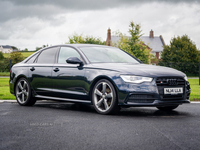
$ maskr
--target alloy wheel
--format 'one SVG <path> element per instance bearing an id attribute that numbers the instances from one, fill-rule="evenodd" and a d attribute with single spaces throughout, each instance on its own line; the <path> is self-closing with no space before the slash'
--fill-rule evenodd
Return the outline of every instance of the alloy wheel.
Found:
<path id="1" fill-rule="evenodd" d="M 95 88 L 93 93 L 94 99 L 94 104 L 97 109 L 101 112 L 105 112 L 107 111 L 111 108 L 113 101 L 113 91 L 109 84 L 106 82 L 100 82 Z"/>
<path id="2" fill-rule="evenodd" d="M 30 90 L 28 85 L 27 81 L 26 81 L 23 79 L 21 79 L 16 86 L 16 97 L 19 103 L 22 104 L 26 103 L 29 97 L 29 90 Z"/>

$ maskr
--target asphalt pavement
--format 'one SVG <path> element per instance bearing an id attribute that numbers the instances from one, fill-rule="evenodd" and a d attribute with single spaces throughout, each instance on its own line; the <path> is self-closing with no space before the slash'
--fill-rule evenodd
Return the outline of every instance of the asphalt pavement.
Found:
<path id="1" fill-rule="evenodd" d="M 14 101 L 0 101 L 0 149 L 3 150 L 11 149 L 20 150 L 43 150 L 47 149 L 82 150 L 145 150 L 185 150 L 190 149 L 195 150 L 200 149 L 200 103 L 192 103 L 179 106 L 175 111 L 169 112 L 163 112 L 156 109 L 147 107 L 122 109 L 118 115 L 101 115 L 97 114 L 92 106 L 86 105 L 67 103 L 61 103 L 50 101 L 42 101 L 38 102 L 32 107 L 26 107 L 20 106 Z"/>

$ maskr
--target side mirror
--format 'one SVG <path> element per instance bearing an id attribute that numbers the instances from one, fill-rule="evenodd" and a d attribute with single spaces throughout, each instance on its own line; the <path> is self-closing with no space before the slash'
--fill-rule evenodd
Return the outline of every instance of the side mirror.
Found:
<path id="1" fill-rule="evenodd" d="M 81 67 L 83 64 L 83 63 L 79 58 L 75 57 L 69 57 L 66 61 L 67 63 L 72 64 L 79 64 Z"/>

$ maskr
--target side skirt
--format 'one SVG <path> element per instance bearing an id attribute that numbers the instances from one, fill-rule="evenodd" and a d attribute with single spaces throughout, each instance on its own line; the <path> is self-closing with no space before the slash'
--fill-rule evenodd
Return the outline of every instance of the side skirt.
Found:
<path id="1" fill-rule="evenodd" d="M 54 100 L 63 101 L 72 102 L 83 103 L 92 104 L 92 102 L 90 101 L 83 100 L 69 99 L 55 97 L 51 97 L 47 96 L 36 95 L 35 97 L 41 99 L 49 100 L 47 99 Z"/>

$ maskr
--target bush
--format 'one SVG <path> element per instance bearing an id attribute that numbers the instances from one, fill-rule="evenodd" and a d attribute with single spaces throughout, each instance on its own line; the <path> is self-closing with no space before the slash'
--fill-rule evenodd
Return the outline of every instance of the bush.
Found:
<path id="1" fill-rule="evenodd" d="M 1 61 L 0 62 L 0 72 L 9 72 L 10 70 L 10 59 L 9 58 L 5 58 Z"/>
<path id="2" fill-rule="evenodd" d="M 12 60 L 12 63 L 13 65 L 22 61 L 23 61 L 24 58 L 21 52 L 17 51 L 18 52 L 11 52 L 10 55 L 10 60 Z"/>
<path id="3" fill-rule="evenodd" d="M 159 64 L 161 66 L 171 67 L 180 71 L 184 72 L 186 75 L 191 76 L 198 76 L 199 74 L 199 63 L 193 63 L 189 62 L 191 63 L 185 62 L 186 63 L 182 62 L 164 62 L 160 61 Z"/>
<path id="4" fill-rule="evenodd" d="M 0 61 L 0 72 L 9 72 L 10 70 L 10 66 L 14 66 L 13 65 L 22 61 L 23 61 L 24 57 L 23 57 L 22 53 L 17 51 L 18 52 L 14 52 L 10 53 L 10 58 L 5 58 Z"/>
<path id="5" fill-rule="evenodd" d="M 3 60 L 4 58 L 3 54 L 0 50 L 0 60 Z"/>
<path id="6" fill-rule="evenodd" d="M 198 76 L 199 72 L 199 65 L 200 61 L 199 52 L 195 44 L 187 35 L 182 35 L 184 36 L 179 36 L 172 38 L 169 45 L 165 45 L 163 51 L 161 55 L 161 59 L 159 63 L 159 65 L 163 66 L 172 67 L 185 73 L 190 76 L 193 75 Z"/>
<path id="7" fill-rule="evenodd" d="M 72 44 L 82 43 L 83 44 L 92 44 L 105 45 L 106 43 L 107 42 L 103 41 L 99 38 L 98 38 L 91 36 L 86 36 L 75 34 L 72 36 L 67 38 L 69 38 L 69 43 Z"/>

